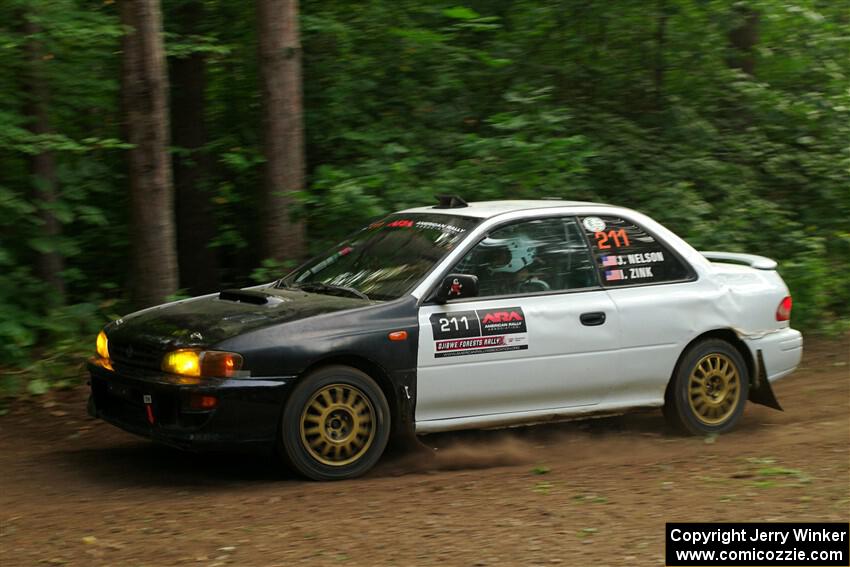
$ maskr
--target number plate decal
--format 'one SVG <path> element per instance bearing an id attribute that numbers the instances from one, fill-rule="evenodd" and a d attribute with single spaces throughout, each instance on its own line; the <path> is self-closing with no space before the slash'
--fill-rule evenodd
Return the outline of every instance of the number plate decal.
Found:
<path id="1" fill-rule="evenodd" d="M 520 307 L 500 307 L 494 309 L 445 313 L 434 313 L 430 317 L 434 340 L 434 357 L 458 356 L 528 349 L 527 329 L 525 315 Z"/>
<path id="2" fill-rule="evenodd" d="M 444 339 L 454 339 L 480 336 L 480 324 L 475 311 L 460 311 L 462 312 L 444 313 L 435 313 L 430 316 L 431 325 L 433 330 L 435 340 Z"/>

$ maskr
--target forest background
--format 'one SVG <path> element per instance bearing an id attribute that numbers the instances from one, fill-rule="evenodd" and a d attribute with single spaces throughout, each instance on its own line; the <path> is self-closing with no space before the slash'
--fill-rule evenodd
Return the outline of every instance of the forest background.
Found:
<path id="1" fill-rule="evenodd" d="M 701 249 L 747 252 L 776 258 L 794 297 L 794 325 L 810 332 L 835 334 L 850 327 L 850 6 L 848 0 L 748 1 L 690 0 L 467 0 L 463 3 L 396 0 L 260 0 L 249 2 L 206 0 L 6 0 L 0 3 L 0 394 L 38 393 L 75 384 L 98 329 L 111 318 L 141 306 L 213 290 L 274 280 L 295 264 L 371 220 L 400 208 L 433 202 L 437 194 L 458 194 L 469 200 L 554 197 L 608 202 L 644 211 Z"/>

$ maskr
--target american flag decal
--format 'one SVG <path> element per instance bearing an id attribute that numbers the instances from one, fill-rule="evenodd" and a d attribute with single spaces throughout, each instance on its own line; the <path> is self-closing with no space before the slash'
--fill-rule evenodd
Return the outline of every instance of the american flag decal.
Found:
<path id="1" fill-rule="evenodd" d="M 602 265 L 604 267 L 609 267 L 618 265 L 618 257 L 614 255 L 607 255 L 601 257 Z"/>
<path id="2" fill-rule="evenodd" d="M 606 281 L 615 281 L 622 280 L 626 279 L 623 270 L 605 270 L 605 277 Z"/>

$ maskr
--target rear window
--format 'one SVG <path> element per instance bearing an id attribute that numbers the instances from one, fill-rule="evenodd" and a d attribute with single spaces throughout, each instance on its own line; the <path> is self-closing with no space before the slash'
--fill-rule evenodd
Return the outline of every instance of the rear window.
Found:
<path id="1" fill-rule="evenodd" d="M 640 227 L 628 220 L 610 216 L 581 216 L 581 224 L 591 244 L 599 274 L 599 278 L 603 285 L 611 287 L 681 281 L 689 279 L 690 272 L 680 259 L 672 253 L 669 249 Z"/>

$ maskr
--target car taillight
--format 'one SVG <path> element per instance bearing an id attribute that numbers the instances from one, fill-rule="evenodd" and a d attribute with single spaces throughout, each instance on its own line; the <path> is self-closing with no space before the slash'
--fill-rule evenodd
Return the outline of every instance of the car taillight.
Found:
<path id="1" fill-rule="evenodd" d="M 792 307 L 792 300 L 791 296 L 785 296 L 782 300 L 777 308 L 776 313 L 776 321 L 786 321 L 790 320 L 790 318 Z"/>

